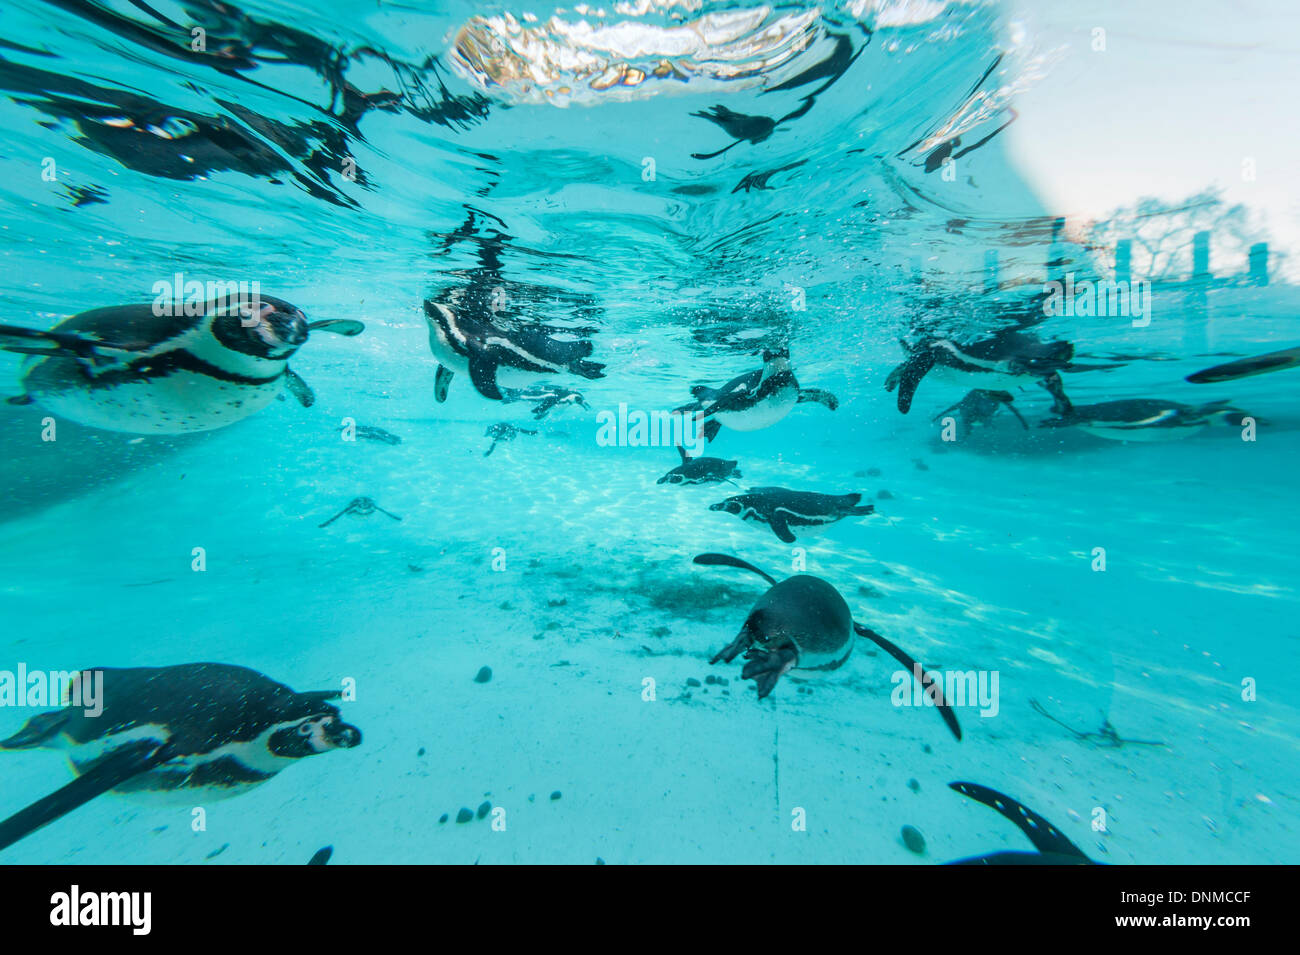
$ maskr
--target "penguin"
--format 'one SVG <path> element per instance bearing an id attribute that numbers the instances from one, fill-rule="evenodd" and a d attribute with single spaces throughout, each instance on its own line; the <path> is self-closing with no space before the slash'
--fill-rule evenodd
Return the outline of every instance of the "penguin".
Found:
<path id="1" fill-rule="evenodd" d="M 488 400 L 503 401 L 500 385 L 520 387 L 536 375 L 548 375 L 567 371 L 588 379 L 602 378 L 604 365 L 588 361 L 594 346 L 589 339 L 573 337 L 588 330 L 500 320 L 464 306 L 454 309 L 445 303 L 425 300 L 424 307 L 429 333 L 430 349 L 439 362 L 435 382 L 435 400 L 445 402 L 454 372 L 468 372 L 476 390 Z"/>
<path id="2" fill-rule="evenodd" d="M 918 386 L 927 373 L 934 371 L 935 376 L 950 383 L 980 390 L 1015 388 L 1031 382 L 1038 382 L 1057 399 L 1064 396 L 1058 371 L 1070 368 L 1074 352 L 1073 343 L 1058 341 L 1044 342 L 1035 335 L 1008 328 L 988 338 L 963 346 L 945 338 L 928 338 L 913 347 L 904 346 L 908 357 L 886 378 L 885 387 L 888 392 L 898 388 L 897 404 L 899 411 L 905 414 L 909 411 Z"/>
<path id="3" fill-rule="evenodd" d="M 1037 851 L 1004 851 L 952 861 L 948 865 L 1096 865 L 1100 864 L 1089 858 L 1048 821 L 1019 802 L 991 788 L 968 782 L 951 782 L 949 788 L 996 810 L 1019 827 L 1029 839 Z"/>
<path id="4" fill-rule="evenodd" d="M 347 514 L 353 514 L 361 517 L 365 517 L 377 512 L 383 513 L 396 521 L 402 521 L 401 517 L 391 513 L 378 506 L 374 500 L 368 497 L 356 497 L 339 512 L 318 526 L 319 528 L 323 528 L 331 524 L 339 518 Z"/>
<path id="5" fill-rule="evenodd" d="M 785 417 L 797 403 L 816 402 L 834 411 L 838 406 L 838 399 L 830 392 L 819 389 L 801 389 L 790 366 L 788 349 L 763 351 L 763 367 L 734 378 L 717 390 L 698 384 L 691 389 L 695 401 L 674 410 L 680 414 L 700 414 L 705 421 L 704 432 L 706 440 L 712 441 L 723 425 L 738 431 L 754 431 L 774 425 Z"/>
<path id="6" fill-rule="evenodd" d="M 1252 376 L 1300 366 L 1300 346 L 1298 346 L 1213 366 L 1188 376 L 1184 379 L 1191 383 L 1213 383 Z"/>
<path id="7" fill-rule="evenodd" d="M 530 412 L 535 420 L 542 420 L 552 411 L 561 407 L 579 407 L 586 410 L 591 410 L 583 395 L 575 390 L 558 386 L 545 386 L 539 389 L 527 389 L 520 397 L 536 401 Z"/>
<path id="8" fill-rule="evenodd" d="M 286 301 L 269 296 L 237 293 L 202 305 L 200 314 L 156 315 L 153 303 L 98 308 L 71 316 L 47 332 L 0 324 L 0 349 L 26 355 L 21 374 L 23 394 L 9 401 L 15 404 L 36 403 L 55 414 L 84 425 L 112 431 L 151 435 L 197 432 L 226 426 L 265 408 L 285 387 L 307 408 L 316 400 L 309 387 L 287 364 L 312 330 L 355 336 L 365 329 L 361 322 L 345 320 L 308 321 L 302 311 Z"/>
<path id="9" fill-rule="evenodd" d="M 1076 405 L 1058 400 L 1053 409 L 1056 416 L 1039 422 L 1039 427 L 1073 427 L 1100 438 L 1123 441 L 1157 442 L 1176 440 L 1198 433 L 1214 422 L 1239 427 L 1247 414 L 1224 400 L 1196 406 L 1155 399 L 1126 399 L 1087 405 Z"/>
<path id="10" fill-rule="evenodd" d="M 862 494 L 828 495 L 811 492 L 800 492 L 777 487 L 753 488 L 743 494 L 734 496 L 710 506 L 710 511 L 722 511 L 738 516 L 742 519 L 768 525 L 776 536 L 784 543 L 793 543 L 796 539 L 790 527 L 817 527 L 832 523 L 849 516 L 865 516 L 874 512 L 874 505 L 859 505 Z"/>
<path id="11" fill-rule="evenodd" d="M 520 434 L 535 435 L 539 432 L 532 430 L 518 428 L 511 424 L 505 422 L 501 422 L 489 426 L 485 432 L 485 436 L 493 438 L 493 441 L 483 456 L 490 456 L 500 441 L 511 441 Z"/>
<path id="12" fill-rule="evenodd" d="M 707 566 L 727 566 L 751 571 L 769 583 L 770 589 L 753 605 L 737 637 L 709 660 L 710 666 L 720 661 L 730 663 L 743 651 L 747 661 L 740 676 L 755 680 L 759 700 L 767 696 L 782 675 L 793 670 L 826 671 L 840 668 L 852 653 L 854 634 L 873 641 L 903 665 L 909 674 L 921 673 L 923 686 L 935 703 L 943 720 L 958 741 L 963 737 L 954 710 L 942 695 L 942 684 L 910 655 L 883 636 L 854 621 L 846 601 L 832 585 L 818 577 L 802 574 L 778 582 L 764 571 L 738 558 L 718 553 L 706 553 L 695 556 L 694 563 Z"/>
<path id="13" fill-rule="evenodd" d="M 738 461 L 711 457 L 689 457 L 684 447 L 678 446 L 678 450 L 681 457 L 681 464 L 674 468 L 658 479 L 657 484 L 694 485 L 727 481 L 735 483 L 732 478 L 742 476 L 738 469 Z"/>
<path id="14" fill-rule="evenodd" d="M 960 401 L 934 416 L 932 422 L 955 412 L 960 416 L 963 426 L 969 430 L 989 423 L 1000 408 L 1005 407 L 1013 413 L 1024 429 L 1028 431 L 1028 424 L 1012 404 L 1014 397 L 1010 392 L 998 390 L 972 389 Z"/>
<path id="15" fill-rule="evenodd" d="M 396 446 L 402 443 L 401 437 L 377 426 L 361 425 L 356 425 L 354 431 L 355 437 L 367 440 Z M 339 427 L 340 431 L 346 430 L 346 425 Z"/>
<path id="16" fill-rule="evenodd" d="M 95 668 L 80 671 L 72 680 L 65 703 L 82 698 L 80 681 L 94 681 L 101 712 L 94 714 L 77 704 L 33 716 L 15 735 L 0 741 L 0 750 L 47 748 L 66 750 L 77 779 L 0 822 L 0 850 L 106 792 L 159 796 L 165 801 L 192 802 L 237 795 L 266 781 L 298 759 L 331 750 L 353 748 L 361 743 L 361 731 L 342 720 L 338 709 L 327 701 L 339 697 L 337 689 L 299 693 L 247 667 L 216 663 L 196 663 L 165 667 Z"/>

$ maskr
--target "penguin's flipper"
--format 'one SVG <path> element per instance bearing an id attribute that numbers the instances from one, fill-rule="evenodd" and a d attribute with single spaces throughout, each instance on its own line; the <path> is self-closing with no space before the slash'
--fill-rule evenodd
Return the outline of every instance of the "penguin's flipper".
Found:
<path id="1" fill-rule="evenodd" d="M 450 385 L 455 373 L 440 364 L 439 363 L 436 374 L 434 392 L 437 403 L 442 403 L 446 401 Z"/>
<path id="2" fill-rule="evenodd" d="M 484 453 L 484 456 L 490 456 L 493 452 L 498 443 L 499 439 L 494 439 L 492 443 L 489 447 Z"/>
<path id="3" fill-rule="evenodd" d="M 777 582 L 774 578 L 754 565 L 733 556 L 717 553 L 704 553 L 696 556 L 692 561 L 696 564 L 710 566 L 728 566 L 751 571 L 764 579 L 771 585 L 775 586 Z"/>
<path id="4" fill-rule="evenodd" d="M 839 404 L 838 398 L 830 392 L 822 389 L 800 389 L 796 403 L 814 402 L 820 404 L 833 411 L 837 409 Z"/>
<path id="5" fill-rule="evenodd" d="M 935 366 L 935 355 L 933 349 L 925 349 L 910 356 L 905 363 L 895 370 L 898 393 L 897 405 L 900 412 L 906 414 L 910 409 L 916 391 L 923 377 Z"/>
<path id="6" fill-rule="evenodd" d="M 796 542 L 796 537 L 791 531 L 785 518 L 778 512 L 774 512 L 769 521 L 769 525 L 777 537 L 783 542 L 788 544 Z"/>
<path id="7" fill-rule="evenodd" d="M 323 865 L 327 864 L 333 853 L 333 846 L 326 846 L 316 852 L 307 863 L 309 865 Z"/>
<path id="8" fill-rule="evenodd" d="M 1020 413 L 1010 401 L 1004 403 L 1004 406 L 1013 413 L 1020 422 L 1025 430 L 1029 430 L 1028 424 Z"/>
<path id="9" fill-rule="evenodd" d="M 16 734 L 0 742 L 0 749 L 20 749 L 36 747 L 49 740 L 59 732 L 72 714 L 72 708 L 57 709 L 32 716 Z"/>
<path id="10" fill-rule="evenodd" d="M 711 442 L 717 435 L 720 431 L 722 426 L 716 419 L 711 419 L 703 425 L 702 432 L 706 442 Z"/>
<path id="11" fill-rule="evenodd" d="M 78 360 L 89 370 L 93 371 L 107 365 L 122 363 L 149 346 L 139 345 L 135 346 L 110 343 L 80 334 L 40 331 L 17 326 L 0 324 L 0 349 L 14 353 L 39 356 L 61 356 Z"/>
<path id="12" fill-rule="evenodd" d="M 471 347 L 469 354 L 469 370 L 472 382 L 481 395 L 491 400 L 502 400 L 502 395 L 495 381 L 498 364 L 483 352 Z"/>
<path id="13" fill-rule="evenodd" d="M 0 850 L 6 848 L 40 828 L 58 819 L 118 785 L 163 763 L 175 755 L 169 743 L 160 744 L 146 739 L 124 746 L 72 782 L 21 810 L 0 823 Z"/>
<path id="14" fill-rule="evenodd" d="M 942 695 L 942 684 L 938 682 L 933 674 L 927 671 L 917 661 L 895 644 L 877 633 L 855 621 L 853 627 L 857 634 L 875 643 L 902 664 L 911 675 L 921 671 L 923 687 L 934 701 L 940 715 L 950 730 L 959 742 L 962 738 L 961 729 L 951 705 Z"/>
<path id="15" fill-rule="evenodd" d="M 993 789 L 974 783 L 957 781 L 949 783 L 949 787 L 962 794 L 994 809 L 1018 826 L 1040 853 L 1071 858 L 1083 865 L 1092 862 L 1053 825 L 1044 818 L 1017 801 Z"/>
<path id="16" fill-rule="evenodd" d="M 1212 383 L 1258 375 L 1300 365 L 1300 346 L 1217 365 L 1187 376 L 1185 380 L 1191 383 Z"/>
<path id="17" fill-rule="evenodd" d="M 304 408 L 310 408 L 316 402 L 316 397 L 313 391 L 303 378 L 291 369 L 285 368 L 285 381 L 287 389 Z"/>
<path id="18" fill-rule="evenodd" d="M 680 455 L 682 464 L 686 464 L 689 460 L 689 457 L 684 447 L 678 444 L 677 449 Z"/>
<path id="19" fill-rule="evenodd" d="M 350 337 L 358 335 L 364 331 L 365 327 L 364 323 L 356 320 L 333 319 L 312 322 L 308 324 L 309 331 L 323 331 Z"/>

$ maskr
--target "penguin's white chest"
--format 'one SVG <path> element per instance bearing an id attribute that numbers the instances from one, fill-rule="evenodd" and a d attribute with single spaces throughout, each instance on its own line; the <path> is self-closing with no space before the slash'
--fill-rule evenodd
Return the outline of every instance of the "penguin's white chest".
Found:
<path id="1" fill-rule="evenodd" d="M 1125 427 L 1106 423 L 1092 423 L 1079 425 L 1080 430 L 1097 437 L 1109 440 L 1154 443 L 1180 440 L 1199 432 L 1207 426 L 1206 422 L 1176 426 Z"/>
<path id="2" fill-rule="evenodd" d="M 737 431 L 755 431 L 772 426 L 787 416 L 797 403 L 799 391 L 797 386 L 793 384 L 778 390 L 747 407 L 737 410 L 719 411 L 713 415 L 724 426 Z"/>
<path id="3" fill-rule="evenodd" d="M 281 390 L 281 379 L 263 383 L 247 383 L 228 381 L 198 372 L 181 369 L 159 378 L 124 382 L 108 387 L 92 387 L 37 392 L 34 396 L 42 406 L 77 423 L 107 430 L 146 434 L 175 434 L 210 430 L 231 424 L 263 409 L 274 400 Z"/>

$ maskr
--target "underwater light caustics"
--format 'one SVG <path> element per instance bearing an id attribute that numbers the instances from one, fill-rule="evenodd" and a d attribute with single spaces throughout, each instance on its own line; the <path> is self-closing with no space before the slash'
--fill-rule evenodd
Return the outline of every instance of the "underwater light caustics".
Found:
<path id="1" fill-rule="evenodd" d="M 567 19 L 559 13 L 540 23 L 529 17 L 526 25 L 510 14 L 471 17 L 457 32 L 450 58 L 456 69 L 485 92 L 511 103 L 593 104 L 608 100 L 642 99 L 669 90 L 743 89 L 778 81 L 827 56 L 834 44 L 826 36 L 820 7 L 774 10 L 766 5 L 697 14 L 702 4 L 644 0 L 637 4 L 619 3 L 613 11 L 624 19 L 603 19 L 604 12 L 578 6 L 574 12 L 590 18 Z M 666 18 L 659 11 L 672 9 Z"/>

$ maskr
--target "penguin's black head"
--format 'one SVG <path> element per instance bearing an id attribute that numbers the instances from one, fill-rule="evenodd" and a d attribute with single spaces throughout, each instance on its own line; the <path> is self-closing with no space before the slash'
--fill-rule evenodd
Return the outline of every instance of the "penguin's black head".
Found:
<path id="1" fill-rule="evenodd" d="M 789 360 L 789 348 L 781 347 L 772 349 L 765 349 L 762 354 L 762 358 L 765 364 L 778 360 Z"/>
<path id="2" fill-rule="evenodd" d="M 336 708 L 329 706 L 324 711 L 301 719 L 272 733 L 267 746 L 273 754 L 286 758 L 300 758 L 339 748 L 353 748 L 361 743 L 361 734 L 359 729 L 342 721 Z"/>
<path id="3" fill-rule="evenodd" d="M 261 358 L 272 359 L 288 358 L 308 339 L 309 326 L 305 315 L 300 309 L 281 299 L 260 295 L 243 295 L 215 311 L 212 326 L 213 333 L 225 346 L 239 352 Z"/>
<path id="4" fill-rule="evenodd" d="M 674 469 L 657 480 L 657 484 L 680 484 L 684 483 L 685 475 Z"/>
<path id="5" fill-rule="evenodd" d="M 737 515 L 741 514 L 743 507 L 739 501 L 733 500 L 727 500 L 710 505 L 709 510 L 714 511 L 722 511 L 730 514 Z"/>

